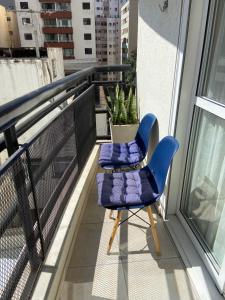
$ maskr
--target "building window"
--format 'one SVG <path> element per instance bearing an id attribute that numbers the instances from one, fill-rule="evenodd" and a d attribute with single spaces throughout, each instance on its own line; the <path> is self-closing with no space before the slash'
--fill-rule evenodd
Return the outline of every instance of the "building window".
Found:
<path id="1" fill-rule="evenodd" d="M 22 23 L 23 25 L 30 24 L 31 24 L 31 19 L 29 18 L 22 18 Z"/>
<path id="2" fill-rule="evenodd" d="M 84 40 L 91 40 L 92 38 L 91 34 L 89 33 L 85 33 L 84 36 Z"/>
<path id="3" fill-rule="evenodd" d="M 28 9 L 29 8 L 28 3 L 29 2 L 20 2 L 20 8 L 23 9 Z"/>
<path id="4" fill-rule="evenodd" d="M 92 54 L 92 48 L 85 48 L 85 54 Z"/>
<path id="5" fill-rule="evenodd" d="M 52 11 L 53 10 L 54 12 L 55 8 L 55 3 L 42 3 L 42 9 L 45 10 L 51 10 Z"/>
<path id="6" fill-rule="evenodd" d="M 74 49 L 63 49 L 63 56 L 66 57 L 74 57 Z"/>
<path id="7" fill-rule="evenodd" d="M 83 25 L 91 25 L 91 19 L 89 18 L 83 18 Z"/>
<path id="8" fill-rule="evenodd" d="M 72 39 L 72 34 L 64 33 L 66 34 L 59 34 L 59 41 L 62 42 L 70 42 L 74 39 Z"/>
<path id="9" fill-rule="evenodd" d="M 56 27 L 57 26 L 56 19 L 44 19 L 44 26 L 51 27 Z"/>
<path id="10" fill-rule="evenodd" d="M 12 20 L 10 19 L 12 18 L 8 17 L 6 18 L 7 22 L 10 22 Z"/>
<path id="11" fill-rule="evenodd" d="M 45 34 L 45 41 L 48 42 L 58 42 L 58 39 L 57 34 Z"/>
<path id="12" fill-rule="evenodd" d="M 61 27 L 72 27 L 71 20 L 72 19 L 59 19 L 58 22 L 58 26 Z"/>
<path id="13" fill-rule="evenodd" d="M 71 7 L 70 3 L 57 3 L 57 10 L 64 11 L 71 11 Z"/>
<path id="14" fill-rule="evenodd" d="M 90 9 L 90 2 L 83 2 L 82 5 L 83 9 Z"/>
<path id="15" fill-rule="evenodd" d="M 13 31 L 10 30 L 9 33 L 9 35 L 13 36 L 11 35 L 13 35 Z"/>
<path id="16" fill-rule="evenodd" d="M 31 33 L 24 33 L 24 39 L 27 40 L 32 40 L 33 38 Z"/>

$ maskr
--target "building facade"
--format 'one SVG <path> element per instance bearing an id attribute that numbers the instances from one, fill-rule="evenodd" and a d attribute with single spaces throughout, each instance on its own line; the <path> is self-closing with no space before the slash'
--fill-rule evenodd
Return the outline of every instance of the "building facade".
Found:
<path id="1" fill-rule="evenodd" d="M 0 48 L 15 48 L 20 47 L 20 40 L 16 13 L 12 11 L 7 10 L 6 8 L 0 5 Z"/>
<path id="2" fill-rule="evenodd" d="M 95 60 L 95 31 L 93 26 L 94 22 L 94 2 L 93 0 L 85 2 L 72 0 L 30 0 L 23 2 L 16 0 L 16 6 L 21 42 L 22 47 L 55 47 L 62 48 L 64 59 L 87 60 Z"/>
<path id="3" fill-rule="evenodd" d="M 43 25 L 41 17 L 41 6 L 38 0 L 31 1 L 33 0 L 28 0 L 25 2 L 20 1 L 16 0 L 15 2 L 15 6 L 17 15 L 19 31 L 21 43 L 21 47 L 43 47 L 44 45 L 44 36 L 42 30 Z"/>
<path id="4" fill-rule="evenodd" d="M 121 63 L 125 62 L 132 52 L 136 52 L 137 48 L 137 42 L 138 20 L 138 1 L 134 0 L 130 0 L 128 1 L 122 5 L 121 10 Z"/>
<path id="5" fill-rule="evenodd" d="M 84 61 L 96 61 L 96 54 L 95 31 L 95 1 L 93 0 L 86 1 L 81 1 L 71 0 L 72 22 L 72 26 L 74 29 L 73 39 L 74 41 L 74 49 L 76 61 L 77 60 L 81 62 Z"/>
<path id="6" fill-rule="evenodd" d="M 120 63 L 120 57 L 121 53 L 120 44 L 120 28 L 121 24 L 120 15 L 120 0 L 96 0 L 95 15 L 96 37 L 96 53 L 97 61 L 101 64 L 116 64 Z M 109 78 L 113 78 L 113 74 L 111 74 Z"/>

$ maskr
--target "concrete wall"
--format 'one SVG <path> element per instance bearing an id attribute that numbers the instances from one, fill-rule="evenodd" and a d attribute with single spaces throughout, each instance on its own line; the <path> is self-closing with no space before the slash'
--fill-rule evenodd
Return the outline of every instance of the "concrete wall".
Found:
<path id="1" fill-rule="evenodd" d="M 37 58 L 23 59 L 0 59 L 0 75 L 1 73 L 0 88 L 1 92 L 0 99 L 0 105 L 5 104 L 5 103 L 25 94 L 40 87 L 58 79 L 64 77 L 64 70 L 62 54 L 62 49 L 56 48 L 49 48 L 48 51 L 48 58 L 36 59 Z M 56 72 L 57 76 L 54 76 L 53 71 L 54 59 L 56 62 Z"/>
<path id="2" fill-rule="evenodd" d="M 157 116 L 159 123 L 159 134 L 160 138 L 168 134 L 169 122 L 172 98 L 177 51 L 180 21 L 181 7 L 182 0 L 170 0 L 168 9 L 164 12 L 160 11 L 159 4 L 162 5 L 163 1 L 159 0 L 139 0 L 138 34 L 137 63 L 137 75 L 138 101 L 140 113 L 140 117 L 143 117 L 146 113 L 151 112 Z"/>
<path id="3" fill-rule="evenodd" d="M 137 41 L 138 23 L 138 1 L 134 0 L 129 0 L 130 4 L 129 9 L 129 36 L 128 49 L 128 53 L 129 55 L 134 51 L 137 49 Z"/>
<path id="4" fill-rule="evenodd" d="M 86 2 L 90 2 L 90 10 L 84 10 L 82 7 L 82 1 L 72 0 L 71 3 L 72 19 L 73 33 L 74 47 L 75 59 L 78 60 L 95 61 L 96 59 L 96 51 L 95 30 L 95 0 L 90 0 Z M 83 18 L 91 18 L 91 25 L 83 25 Z M 84 40 L 84 33 L 91 33 L 92 40 Z M 92 48 L 92 54 L 85 54 L 85 48 Z"/>
<path id="5" fill-rule="evenodd" d="M 64 77 L 63 57 L 62 53 L 62 49 L 56 48 L 48 49 L 48 58 L 36 59 L 37 58 L 25 59 L 0 59 L 0 75 L 1 73 L 0 88 L 1 93 L 0 98 L 0 106 L 18 97 L 28 93 L 41 87 L 42 86 Z M 61 110 L 57 108 L 50 113 L 44 118 L 27 131 L 24 135 L 20 137 L 19 142 L 22 143 L 27 141 L 32 136 L 52 118 Z M 7 157 L 6 150 L 0 156 L 0 164 L 5 161 Z M 36 110 L 29 115 L 30 116 L 38 110 Z M 46 106 L 49 102 L 45 104 Z M 55 100 L 51 99 L 53 101 Z"/>

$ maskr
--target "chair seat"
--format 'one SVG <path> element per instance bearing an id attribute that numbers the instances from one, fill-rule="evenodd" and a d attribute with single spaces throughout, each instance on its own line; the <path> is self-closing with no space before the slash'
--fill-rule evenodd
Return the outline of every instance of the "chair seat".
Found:
<path id="1" fill-rule="evenodd" d="M 99 160 L 99 164 L 104 168 L 117 168 L 125 166 L 133 166 L 141 162 L 144 158 L 144 156 L 140 148 L 134 139 L 133 141 L 132 141 L 128 143 L 120 143 L 122 144 L 117 143 L 103 144 L 101 146 Z"/>
<path id="2" fill-rule="evenodd" d="M 97 174 L 98 196 L 98 204 L 101 206 L 112 209 L 123 208 L 138 207 L 142 207 L 147 206 L 153 203 L 158 199 L 159 195 L 156 191 L 155 185 L 152 177 L 150 173 L 143 169 L 138 171 L 128 172 L 107 174 L 101 173 Z"/>

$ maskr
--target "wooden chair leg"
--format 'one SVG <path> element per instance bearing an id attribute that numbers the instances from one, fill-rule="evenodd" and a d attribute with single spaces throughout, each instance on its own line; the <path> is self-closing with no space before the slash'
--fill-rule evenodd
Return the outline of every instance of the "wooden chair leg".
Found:
<path id="1" fill-rule="evenodd" d="M 156 227 L 153 216 L 151 207 L 149 205 L 147 208 L 147 211 L 149 218 L 151 226 L 151 230 L 154 242 L 157 255 L 160 255 L 160 244 L 158 236 Z"/>
<path id="2" fill-rule="evenodd" d="M 112 244 L 115 237 L 115 235 L 119 225 L 121 219 L 122 211 L 118 211 L 117 214 L 117 218 L 115 220 L 113 229 L 109 242 L 107 251 L 108 255 L 111 249 Z"/>
<path id="3" fill-rule="evenodd" d="M 110 210 L 109 217 L 111 219 L 113 219 L 113 210 Z"/>

